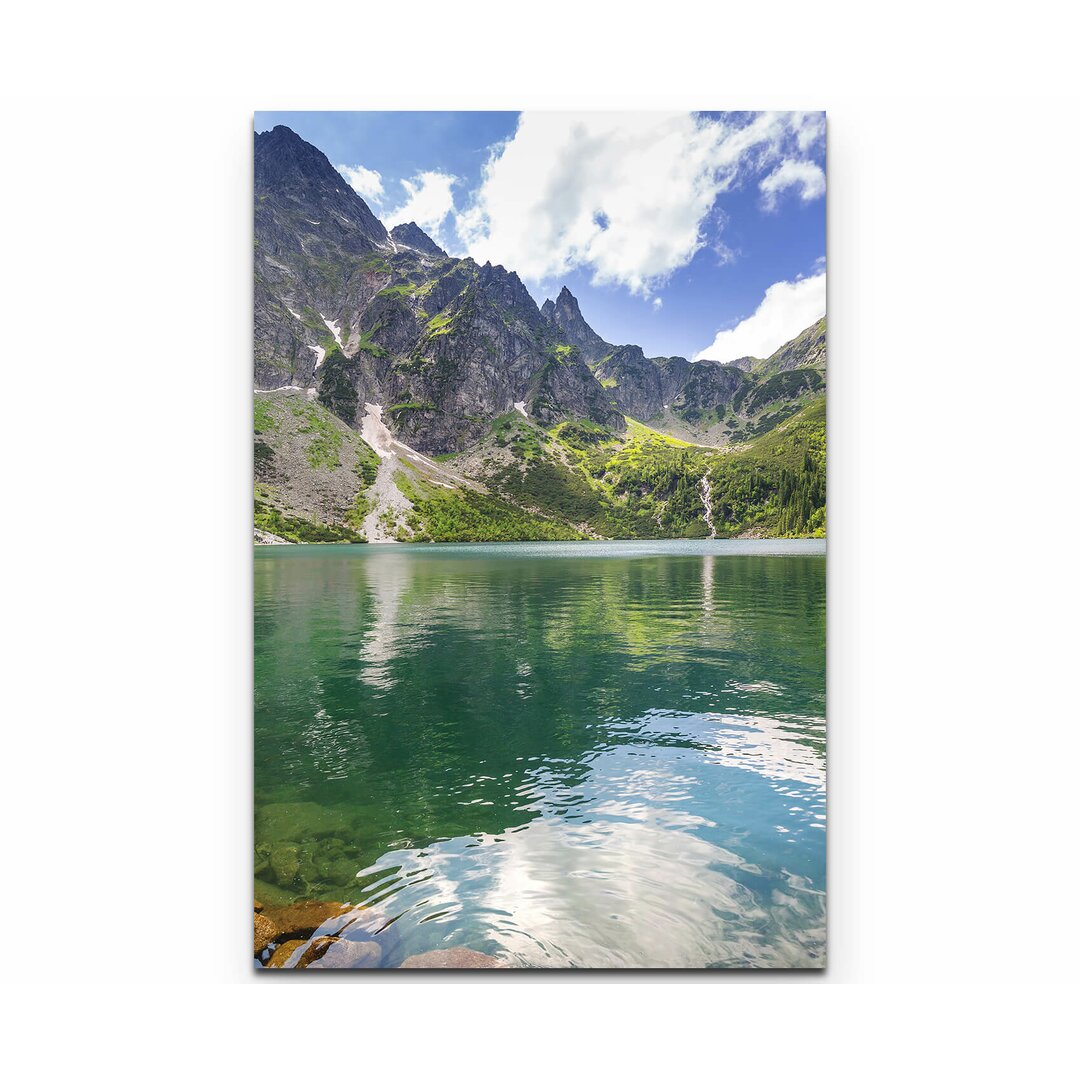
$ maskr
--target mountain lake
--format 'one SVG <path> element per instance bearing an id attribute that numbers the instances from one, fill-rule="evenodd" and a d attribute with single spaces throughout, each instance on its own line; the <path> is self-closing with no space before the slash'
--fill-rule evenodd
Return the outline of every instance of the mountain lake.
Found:
<path id="1" fill-rule="evenodd" d="M 351 966 L 397 967 L 432 950 L 468 950 L 502 966 L 540 968 L 814 968 L 825 963 L 825 541 L 813 540 L 699 540 L 492 544 L 271 546 L 255 549 L 255 903 L 278 928 L 294 925 L 293 940 L 257 953 L 257 966 L 300 967 L 306 940 L 338 938 L 365 960 Z"/>

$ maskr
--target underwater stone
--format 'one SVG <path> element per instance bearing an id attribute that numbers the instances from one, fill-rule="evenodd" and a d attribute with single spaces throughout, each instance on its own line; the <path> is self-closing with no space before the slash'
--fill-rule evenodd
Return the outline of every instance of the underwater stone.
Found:
<path id="1" fill-rule="evenodd" d="M 329 939 L 329 944 L 317 959 L 309 962 L 308 966 L 314 969 L 337 969 L 370 968 L 378 967 L 381 960 L 382 950 L 375 941 L 357 941 L 345 939 Z"/>
<path id="2" fill-rule="evenodd" d="M 348 816 L 334 809 L 320 806 L 314 802 L 271 803 L 262 807 L 256 813 L 255 834 L 261 844 L 285 841 L 305 840 L 339 834 L 348 834 L 350 825 Z"/>
<path id="3" fill-rule="evenodd" d="M 332 920 L 340 919 L 343 925 L 354 910 L 340 903 L 306 900 L 281 908 L 265 908 L 266 915 L 279 927 L 279 935 L 284 937 L 309 936 Z M 335 932 L 341 927 L 334 927 Z"/>
<path id="4" fill-rule="evenodd" d="M 468 948 L 458 946 L 440 950 L 435 950 L 412 956 L 406 959 L 400 966 L 404 969 L 454 969 L 477 968 L 507 968 L 506 964 L 493 957 Z"/>
<path id="5" fill-rule="evenodd" d="M 303 952 L 309 942 L 297 939 L 284 942 L 278 946 L 265 966 L 269 968 L 284 968 L 292 955 L 298 951 Z"/>

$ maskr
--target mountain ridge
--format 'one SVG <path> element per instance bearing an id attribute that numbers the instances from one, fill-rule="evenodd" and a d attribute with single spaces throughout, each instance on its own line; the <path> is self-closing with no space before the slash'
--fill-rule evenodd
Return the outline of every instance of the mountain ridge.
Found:
<path id="1" fill-rule="evenodd" d="M 775 429 L 784 430 L 824 393 L 825 322 L 823 318 L 764 360 L 745 358 L 730 365 L 675 357 L 646 357 L 639 345 L 611 345 L 592 329 L 568 287 L 539 307 L 516 272 L 501 265 L 450 256 L 413 221 L 387 229 L 320 151 L 281 125 L 255 137 L 255 388 L 272 423 L 257 434 L 256 456 L 266 533 L 274 520 L 292 521 L 290 538 L 305 536 L 301 514 L 343 531 L 337 539 L 446 538 L 445 518 L 469 504 L 473 531 L 525 529 L 530 515 L 572 535 L 666 535 L 665 514 L 689 528 L 728 529 L 753 520 L 753 512 L 723 506 L 723 470 L 709 464 L 708 510 L 685 484 L 703 468 L 696 453 L 751 444 Z M 610 477 L 628 475 L 617 446 L 634 444 L 671 473 L 673 487 L 659 501 L 645 488 L 617 489 Z M 377 483 L 353 462 L 364 455 L 354 441 L 370 422 L 375 408 L 388 438 L 407 450 L 381 457 Z M 365 515 L 343 503 L 352 487 L 380 493 Z M 462 463 L 459 471 L 413 475 L 433 455 Z M 799 509 L 799 529 L 812 527 L 816 494 Z M 421 518 L 437 504 L 442 507 L 438 526 Z M 323 461 L 320 438 L 340 448 Z M 763 510 L 773 529 L 780 518 Z M 381 513 L 400 524 L 378 524 Z M 333 495 L 314 497 L 319 484 Z"/>

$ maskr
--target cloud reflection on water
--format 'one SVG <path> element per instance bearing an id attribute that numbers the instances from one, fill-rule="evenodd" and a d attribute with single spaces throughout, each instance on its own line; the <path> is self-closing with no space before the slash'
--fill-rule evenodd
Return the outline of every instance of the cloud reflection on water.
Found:
<path id="1" fill-rule="evenodd" d="M 433 551 L 332 552 L 272 562 L 257 589 L 257 799 L 265 806 L 297 800 L 332 807 L 351 822 L 346 877 L 362 865 L 355 886 L 312 880 L 288 884 L 299 894 L 373 904 L 372 918 L 399 942 L 388 958 L 456 945 L 500 952 L 517 965 L 594 967 L 811 966 L 824 962 L 824 820 L 823 565 L 822 560 L 695 558 L 486 558 Z"/>

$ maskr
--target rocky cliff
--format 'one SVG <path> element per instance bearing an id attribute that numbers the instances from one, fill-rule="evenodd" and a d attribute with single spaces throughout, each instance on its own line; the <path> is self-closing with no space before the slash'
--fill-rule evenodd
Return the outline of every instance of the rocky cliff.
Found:
<path id="1" fill-rule="evenodd" d="M 321 152 L 284 126 L 255 136 L 255 384 L 260 391 L 292 386 L 307 391 L 353 430 L 361 428 L 367 403 L 381 407 L 386 427 L 425 454 L 459 452 L 479 443 L 497 418 L 515 410 L 549 427 L 567 419 L 587 420 L 616 433 L 625 431 L 627 416 L 689 440 L 720 444 L 757 434 L 823 388 L 824 319 L 766 360 L 725 365 L 676 357 L 647 358 L 637 345 L 609 345 L 588 325 L 573 294 L 565 287 L 539 309 L 517 273 L 500 266 L 451 257 L 412 221 L 388 231 Z"/>
<path id="2" fill-rule="evenodd" d="M 564 340 L 577 348 L 580 356 L 590 367 L 613 351 L 614 347 L 601 339 L 587 323 L 581 313 L 578 301 L 565 285 L 555 301 L 546 300 L 541 312 L 561 334 Z"/>

